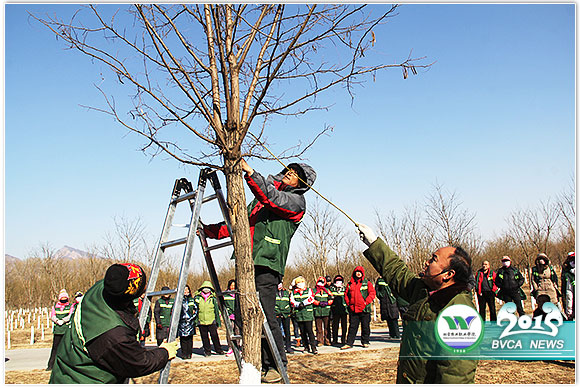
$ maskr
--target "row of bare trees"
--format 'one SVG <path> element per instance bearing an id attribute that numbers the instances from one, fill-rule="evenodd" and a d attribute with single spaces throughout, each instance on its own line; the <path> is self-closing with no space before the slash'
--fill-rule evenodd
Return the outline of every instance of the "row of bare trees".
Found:
<path id="1" fill-rule="evenodd" d="M 537 254 L 544 251 L 550 258 L 553 265 L 562 265 L 568 251 L 575 250 L 575 218 L 574 185 L 572 184 L 554 199 L 543 200 L 535 207 L 513 210 L 505 219 L 505 229 L 499 236 L 484 240 L 477 230 L 476 213 L 464 207 L 457 192 L 448 190 L 443 185 L 436 183 L 423 202 L 407 206 L 399 213 L 392 211 L 385 214 L 379 209 L 375 209 L 375 229 L 388 245 L 404 259 L 412 270 L 418 273 L 425 262 L 438 247 L 449 245 L 460 245 L 470 253 L 473 259 L 473 270 L 480 268 L 482 261 L 487 260 L 495 267 L 499 267 L 501 258 L 505 255 L 511 256 L 513 262 L 523 270 L 532 267 Z M 303 275 L 312 283 L 318 276 L 339 273 L 348 278 L 356 265 L 363 265 L 373 279 L 378 275 L 361 256 L 362 245 L 357 239 L 352 226 L 346 228 L 339 222 L 337 213 L 317 201 L 309 210 L 305 224 L 299 230 L 304 240 L 304 246 L 298 255 L 296 262 L 287 272 L 293 275 Z"/>

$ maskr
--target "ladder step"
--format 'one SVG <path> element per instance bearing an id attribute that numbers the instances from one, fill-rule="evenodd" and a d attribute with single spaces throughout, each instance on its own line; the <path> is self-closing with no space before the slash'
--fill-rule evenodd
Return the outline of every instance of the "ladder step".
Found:
<path id="1" fill-rule="evenodd" d="M 170 247 L 179 245 L 184 244 L 187 242 L 187 238 L 180 238 L 182 239 L 178 239 L 166 242 L 162 244 L 161 245 L 161 249 L 164 249 Z"/>
<path id="2" fill-rule="evenodd" d="M 166 295 L 173 294 L 177 292 L 177 289 L 169 289 L 171 290 L 166 290 L 151 292 L 146 294 L 146 295 L 148 298 L 157 296 L 161 296 Z"/>
<path id="3" fill-rule="evenodd" d="M 186 200 L 193 199 L 195 198 L 197 194 L 197 190 L 196 190 L 189 193 L 187 193 L 176 198 L 171 202 L 174 203 L 179 203 Z"/>
<path id="4" fill-rule="evenodd" d="M 205 248 L 204 251 L 207 252 L 217 249 L 223 248 L 228 246 L 233 245 L 233 243 L 232 241 L 228 241 L 228 242 L 218 244 Z"/>
<path id="5" fill-rule="evenodd" d="M 211 195 L 202 199 L 202 203 L 204 203 L 214 200 L 218 198 L 217 195 L 218 194 L 214 194 L 212 195 Z"/>
<path id="6" fill-rule="evenodd" d="M 240 335 L 232 335 L 231 338 L 231 340 L 242 340 L 242 336 Z"/>

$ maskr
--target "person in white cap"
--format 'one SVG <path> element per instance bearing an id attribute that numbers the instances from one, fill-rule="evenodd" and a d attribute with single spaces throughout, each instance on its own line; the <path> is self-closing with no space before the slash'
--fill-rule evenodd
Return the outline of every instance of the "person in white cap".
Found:
<path id="1" fill-rule="evenodd" d="M 526 299 L 526 295 L 521 288 L 524 282 L 524 278 L 518 269 L 511 264 L 511 259 L 507 256 L 503 256 L 502 260 L 502 267 L 498 269 L 495 281 L 495 283 L 499 289 L 497 296 L 500 299 L 506 302 L 515 302 L 517 310 L 519 316 L 525 315 L 522 301 Z"/>

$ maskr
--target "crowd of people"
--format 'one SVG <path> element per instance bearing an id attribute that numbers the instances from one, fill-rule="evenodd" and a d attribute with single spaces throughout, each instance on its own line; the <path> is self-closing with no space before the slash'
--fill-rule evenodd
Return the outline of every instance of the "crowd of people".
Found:
<path id="1" fill-rule="evenodd" d="M 536 308 L 532 314 L 537 315 L 542 315 L 541 308 L 544 303 L 549 302 L 559 307 L 565 320 L 575 320 L 575 309 L 574 305 L 575 291 L 575 252 L 569 252 L 562 266 L 561 274 L 559 278 L 554 268 L 550 263 L 549 257 L 544 253 L 539 253 L 531 270 L 530 281 L 530 296 L 533 302 L 532 306 Z M 522 287 L 525 281 L 525 277 L 512 263 L 510 257 L 504 255 L 501 260 L 502 266 L 495 270 L 491 269 L 489 261 L 483 261 L 482 266 L 475 275 L 475 292 L 480 315 L 485 321 L 486 317 L 486 310 L 489 310 L 489 321 L 495 321 L 497 317 L 496 310 L 496 299 L 505 302 L 514 302 L 520 316 L 524 315 L 523 301 L 528 298 Z"/>
<path id="2" fill-rule="evenodd" d="M 364 266 L 355 267 L 347 283 L 340 273 L 332 278 L 322 273 L 310 287 L 305 277 L 299 276 L 291 281 L 289 289 L 285 288 L 283 282 L 290 242 L 306 211 L 305 193 L 314 182 L 317 173 L 305 163 L 291 163 L 278 174 L 265 178 L 242 159 L 240 165 L 249 188 L 255 197 L 247 207 L 252 241 L 256 288 L 267 321 L 284 365 L 288 362 L 286 353 L 294 353 L 291 336 L 296 337 L 295 347 L 316 355 L 320 346 L 337 346 L 344 350 L 353 347 L 360 326 L 362 347 L 368 347 L 370 342 L 371 306 L 376 296 L 379 300 L 381 319 L 387 322 L 390 338 L 401 340 L 396 383 L 473 383 L 478 360 L 468 359 L 441 360 L 417 357 L 436 342 L 431 332 L 409 322 L 433 322 L 446 307 L 459 304 L 475 307 L 473 293 L 483 319 L 488 308 L 491 321 L 496 319 L 496 298 L 506 302 L 514 302 L 520 315 L 524 314 L 522 301 L 527 298 L 521 287 L 526 279 L 506 255 L 501 259 L 501 268 L 492 271 L 489 261 L 484 261 L 481 269 L 473 273 L 471 256 L 458 245 L 438 248 L 425 263 L 422 273 L 416 274 L 365 224 L 357 224 L 357 231 L 367 248 L 363 254 L 380 276 L 374 283 L 366 277 Z M 50 383 L 119 383 L 130 377 L 142 376 L 162 369 L 181 346 L 181 357 L 188 360 L 192 354 L 193 337 L 199 329 L 204 356 L 210 356 L 212 343 L 215 354 L 224 354 L 218 333 L 221 322 L 216 292 L 209 281 L 204 282 L 193 295 L 189 285 L 185 288 L 182 306 L 176 306 L 169 293 L 157 300 L 144 328 L 140 327 L 137 316 L 142 307 L 147 276 L 139 265 L 124 263 L 110 266 L 105 276 L 75 302 L 70 302 L 66 291 L 62 290 L 52 311 L 52 319 L 55 324 L 53 346 L 48 367 L 52 371 Z M 575 320 L 575 252 L 569 252 L 559 279 L 546 254 L 538 254 L 530 278 L 531 296 L 539 305 L 534 314 L 542 314 L 542 306 L 547 302 L 559 304 L 566 319 Z M 241 319 L 235 281 L 231 279 L 222 295 L 228 316 L 223 318 L 232 323 L 236 334 L 240 332 Z M 262 383 L 278 383 L 282 378 L 267 344 L 262 340 Z M 219 239 L 229 236 L 225 223 L 201 226 L 207 238 Z M 167 342 L 173 308 L 180 308 L 178 332 L 179 341 Z M 148 327 L 154 317 L 158 347 L 144 347 L 144 341 L 150 334 Z M 403 331 L 398 326 L 400 314 Z"/>

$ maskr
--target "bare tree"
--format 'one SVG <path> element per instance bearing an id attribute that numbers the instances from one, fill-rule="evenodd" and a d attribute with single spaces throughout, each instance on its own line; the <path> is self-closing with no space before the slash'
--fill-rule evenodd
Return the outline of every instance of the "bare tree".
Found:
<path id="1" fill-rule="evenodd" d="M 551 254 L 548 249 L 556 227 L 559 217 L 559 208 L 549 200 L 542 201 L 537 209 L 520 209 L 513 211 L 507 219 L 508 227 L 508 234 L 521 249 L 524 257 L 520 260 L 520 265 L 524 265 L 529 268 L 538 253 L 542 252 Z"/>
<path id="2" fill-rule="evenodd" d="M 402 215 L 398 217 L 393 211 L 387 216 L 381 216 L 378 210 L 375 211 L 376 221 L 379 233 L 401 258 L 406 261 L 408 265 L 413 271 L 418 272 L 423 268 L 424 261 L 429 258 L 434 249 L 434 234 L 432 229 L 428 227 L 425 213 L 416 203 L 412 206 L 405 208 Z"/>
<path id="3" fill-rule="evenodd" d="M 560 220 L 562 224 L 562 239 L 567 246 L 572 247 L 575 245 L 575 218 L 576 220 L 575 211 L 575 181 L 573 176 L 567 188 L 562 191 L 557 197 L 556 204 L 560 214 Z"/>
<path id="4" fill-rule="evenodd" d="M 474 234 L 476 225 L 475 220 L 475 214 L 464 208 L 463 208 L 456 192 L 449 192 L 444 189 L 443 185 L 435 183 L 433 187 L 433 192 L 427 196 L 425 208 L 427 219 L 433 229 L 437 242 L 442 244 L 453 245 L 474 246 Z"/>
<path id="5" fill-rule="evenodd" d="M 410 57 L 390 65 L 381 59 L 374 62 L 368 54 L 376 42 L 375 27 L 395 15 L 396 6 L 337 5 L 231 4 L 220 5 L 206 4 L 138 4 L 126 9 L 128 13 L 116 12 L 110 14 L 111 7 L 91 5 L 81 9 L 67 22 L 56 17 L 36 18 L 72 48 L 109 67 L 118 81 L 132 91 L 129 112 L 122 112 L 115 100 L 100 87 L 107 106 L 100 110 L 110 115 L 128 130 L 143 136 L 146 140 L 142 150 L 153 155 L 166 154 L 185 164 L 215 168 L 224 172 L 227 186 L 227 199 L 231 220 L 243 325 L 244 360 L 258 367 L 260 363 L 260 339 L 262 315 L 256 299 L 250 236 L 240 159 L 245 156 L 265 157 L 258 145 L 265 141 L 264 130 L 271 115 L 302 115 L 328 106 L 318 104 L 317 95 L 341 84 L 353 96 L 353 86 L 362 81 L 362 77 L 387 68 L 400 68 L 406 78 L 409 72 L 417 75 L 417 68 L 429 67 Z M 284 158 L 301 155 L 313 142 L 308 142 L 283 152 Z M 246 137 L 252 125 L 257 135 L 248 141 Z"/>
<path id="6" fill-rule="evenodd" d="M 104 237 L 105 242 L 104 246 L 100 249 L 100 254 L 105 258 L 116 261 L 129 262 L 141 262 L 148 263 L 150 257 L 151 257 L 146 240 L 146 228 L 140 216 L 130 219 L 124 216 L 113 216 L 114 227 L 114 231 L 106 233 Z"/>
<path id="7" fill-rule="evenodd" d="M 304 248 L 299 255 L 301 259 L 307 267 L 313 269 L 312 277 L 328 275 L 329 263 L 338 261 L 338 256 L 339 246 L 344 234 L 342 226 L 339 222 L 337 213 L 333 211 L 328 205 L 322 205 L 320 201 L 316 199 L 313 206 L 309 207 L 304 221 L 298 230 L 304 241 Z"/>

